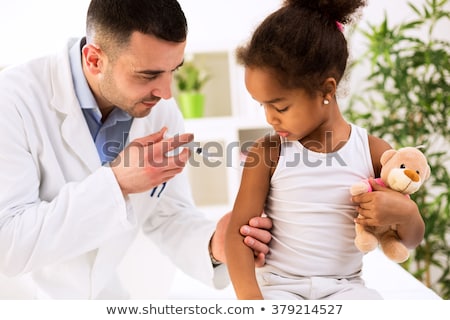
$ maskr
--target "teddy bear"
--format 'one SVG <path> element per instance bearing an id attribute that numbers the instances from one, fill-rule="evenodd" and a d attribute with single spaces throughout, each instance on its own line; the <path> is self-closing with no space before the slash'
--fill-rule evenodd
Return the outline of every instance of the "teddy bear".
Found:
<path id="1" fill-rule="evenodd" d="M 380 162 L 382 166 L 380 176 L 380 178 L 374 179 L 377 183 L 400 192 L 408 196 L 417 191 L 430 176 L 431 170 L 426 158 L 424 154 L 418 149 L 414 147 L 405 147 L 397 150 L 391 149 L 384 152 L 381 157 Z M 374 250 L 379 245 L 387 257 L 398 263 L 406 261 L 409 257 L 409 250 L 400 241 L 397 234 L 395 225 L 387 226 L 369 227 L 355 224 L 356 237 L 354 241 L 357 248 L 364 253 Z M 366 179 L 351 186 L 351 195 L 357 195 L 372 191 L 371 185 Z"/>

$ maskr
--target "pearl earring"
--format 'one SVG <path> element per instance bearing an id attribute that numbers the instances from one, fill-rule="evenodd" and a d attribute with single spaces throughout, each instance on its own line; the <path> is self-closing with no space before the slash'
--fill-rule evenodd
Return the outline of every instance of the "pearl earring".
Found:
<path id="1" fill-rule="evenodd" d="M 324 99 L 323 103 L 326 105 L 327 105 L 331 102 L 327 99 Z"/>

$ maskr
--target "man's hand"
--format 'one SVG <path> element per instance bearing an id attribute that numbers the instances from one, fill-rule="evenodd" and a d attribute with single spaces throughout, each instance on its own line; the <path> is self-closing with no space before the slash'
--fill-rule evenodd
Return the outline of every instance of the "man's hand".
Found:
<path id="1" fill-rule="evenodd" d="M 190 151 L 186 148 L 181 152 L 174 156 L 168 156 L 167 153 L 187 143 L 193 141 L 193 134 L 183 134 L 167 139 L 163 139 L 165 133 L 168 129 L 164 128 L 158 132 L 132 141 L 117 157 L 110 165 L 121 189 L 124 195 L 142 192 L 149 190 L 172 178 L 183 170 L 190 155 Z"/>
<path id="2" fill-rule="evenodd" d="M 256 267 L 262 267 L 265 263 L 265 256 L 269 251 L 269 247 L 268 245 L 271 239 L 270 229 L 272 228 L 272 220 L 266 217 L 255 217 L 250 220 L 248 225 L 241 226 L 240 233 L 244 236 L 244 243 L 249 247 L 254 250 Z M 231 215 L 231 213 L 227 213 L 218 221 L 215 232 L 211 240 L 211 250 L 216 260 L 226 263 L 225 250 L 225 235 Z"/>

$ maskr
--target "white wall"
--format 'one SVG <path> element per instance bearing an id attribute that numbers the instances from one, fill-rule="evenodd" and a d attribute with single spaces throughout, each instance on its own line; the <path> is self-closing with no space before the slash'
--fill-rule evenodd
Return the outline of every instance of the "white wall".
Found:
<path id="1" fill-rule="evenodd" d="M 204 50 L 208 51 L 233 49 L 240 43 L 248 38 L 255 27 L 265 16 L 280 6 L 282 0 L 179 0 L 187 18 L 189 27 L 188 46 L 186 51 L 200 51 Z"/>
<path id="2" fill-rule="evenodd" d="M 68 37 L 84 35 L 85 23 L 85 16 L 90 0 L 67 1 L 55 0 L 14 0 L 0 0 L 0 40 L 2 44 L 0 52 L 0 66 L 19 62 L 35 56 L 55 51 L 60 47 Z M 181 0 L 180 3 L 184 10 L 188 20 L 189 27 L 188 50 L 220 50 L 234 47 L 241 40 L 247 38 L 256 22 L 281 3 L 279 0 Z"/>
<path id="3" fill-rule="evenodd" d="M 1 43 L 0 58 L 0 67 L 13 63 L 17 63 L 35 56 L 52 52 L 62 46 L 62 45 L 68 37 L 80 35 L 84 33 L 84 26 L 85 14 L 89 0 L 64 1 L 52 0 L 17 0 L 13 1 L 7 0 L 0 0 L 0 39 Z"/>
<path id="4" fill-rule="evenodd" d="M 0 0 L 0 40 L 2 44 L 0 52 L 0 66 L 19 62 L 32 57 L 57 50 L 68 37 L 84 35 L 85 14 L 90 0 L 63 1 L 59 0 Z M 258 22 L 270 12 L 274 10 L 281 4 L 282 0 L 178 0 L 186 13 L 190 30 L 187 51 L 209 51 L 231 49 L 247 39 Z M 382 19 L 384 10 L 387 10 L 393 22 L 409 17 L 410 12 L 406 5 L 407 1 L 377 0 L 369 0 L 369 5 L 365 8 L 362 23 L 366 21 L 376 22 Z M 413 0 L 414 3 L 420 4 L 424 0 Z M 448 31 L 442 34 L 449 38 Z"/>

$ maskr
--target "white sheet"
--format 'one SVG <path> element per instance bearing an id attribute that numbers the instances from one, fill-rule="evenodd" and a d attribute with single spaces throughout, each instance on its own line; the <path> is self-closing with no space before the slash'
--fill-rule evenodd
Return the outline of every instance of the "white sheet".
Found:
<path id="1" fill-rule="evenodd" d="M 379 250 L 375 250 L 365 255 L 364 259 L 363 276 L 367 286 L 376 289 L 386 300 L 430 300 L 441 299 L 435 292 L 428 288 L 408 272 L 399 265 L 391 261 Z M 169 293 L 169 299 L 235 299 L 234 293 L 231 285 L 222 290 L 216 290 L 205 285 L 187 276 L 178 270 Z"/>

